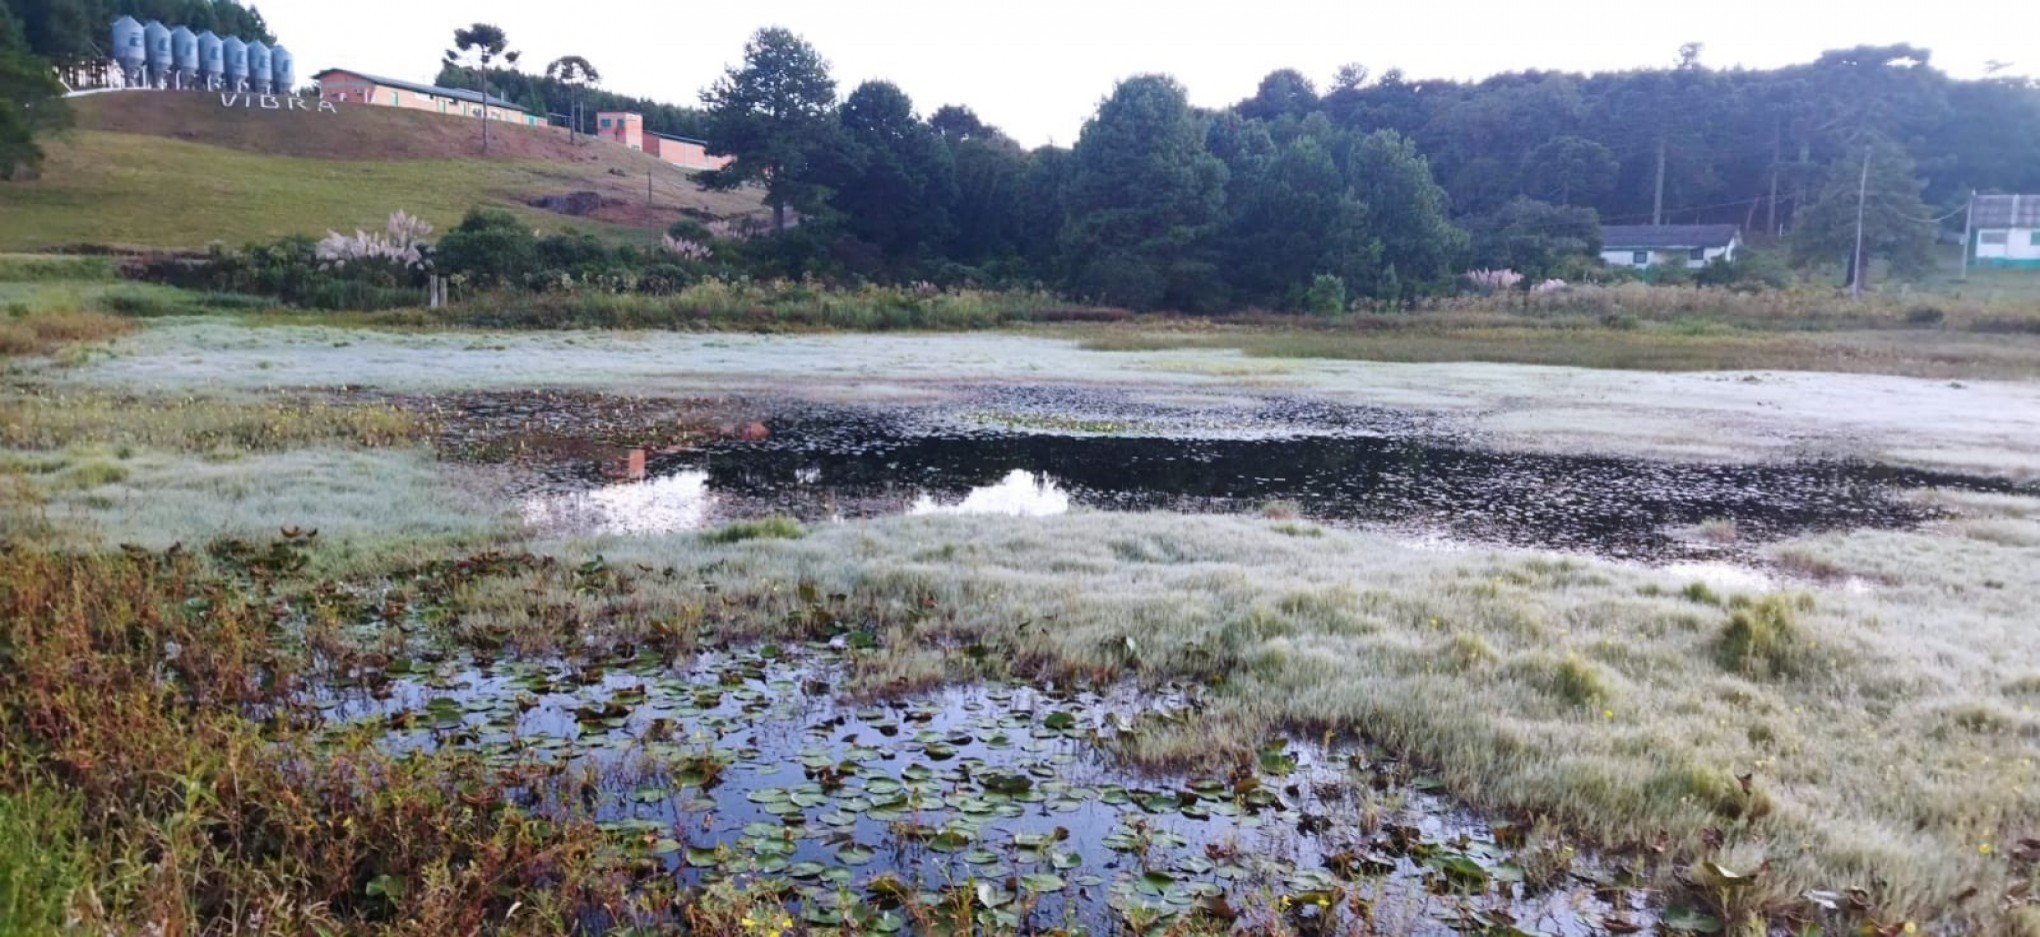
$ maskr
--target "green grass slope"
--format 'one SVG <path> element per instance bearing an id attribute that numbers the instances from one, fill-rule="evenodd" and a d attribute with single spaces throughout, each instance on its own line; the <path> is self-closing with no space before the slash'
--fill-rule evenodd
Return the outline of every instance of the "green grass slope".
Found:
<path id="1" fill-rule="evenodd" d="M 221 107 L 218 94 L 119 93 L 74 100 L 78 128 L 48 140 L 48 160 L 39 179 L 0 184 L 0 252 L 94 244 L 121 248 L 192 249 L 216 240 L 233 244 L 285 235 L 379 227 L 395 209 L 419 214 L 443 231 L 478 204 L 510 208 L 543 229 L 578 228 L 625 238 L 649 239 L 678 217 L 733 217 L 760 210 L 755 193 L 702 193 L 684 170 L 601 140 L 570 144 L 562 133 L 543 128 L 493 126 L 490 156 L 481 156 L 478 121 L 381 107 L 343 106 L 339 114 Z M 605 204 L 584 217 L 558 214 L 526 204 L 533 197 L 595 191 Z"/>

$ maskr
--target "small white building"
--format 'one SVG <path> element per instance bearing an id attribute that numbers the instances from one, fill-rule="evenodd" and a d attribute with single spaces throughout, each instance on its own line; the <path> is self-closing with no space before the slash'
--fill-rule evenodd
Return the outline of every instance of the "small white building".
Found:
<path id="1" fill-rule="evenodd" d="M 2013 195 L 1979 195 L 1972 200 L 1970 214 L 1971 240 L 1969 246 L 1973 266 L 2040 269 L 2040 195 Z"/>
<path id="2" fill-rule="evenodd" d="M 1741 246 L 1740 230 L 1735 224 L 1714 225 L 1606 226 L 1602 228 L 1602 258 L 1607 265 L 1642 270 L 1655 266 L 1681 264 L 1690 269 L 1701 269 L 1714 260 L 1733 261 Z"/>

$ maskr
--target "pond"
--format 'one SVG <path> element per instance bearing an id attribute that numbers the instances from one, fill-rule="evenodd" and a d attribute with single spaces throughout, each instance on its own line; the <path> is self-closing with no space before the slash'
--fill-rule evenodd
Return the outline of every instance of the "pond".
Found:
<path id="1" fill-rule="evenodd" d="M 1320 522 L 1393 531 L 1411 536 L 1582 552 L 1613 558 L 1659 561 L 1737 559 L 1768 540 L 1827 530 L 1910 526 L 1937 515 L 1904 495 L 1914 489 L 1940 487 L 1982 491 L 2023 491 L 2008 482 L 1865 463 L 1828 461 L 1752 464 L 1687 463 L 1592 456 L 1512 453 L 1485 448 L 1440 424 L 1397 412 L 1289 401 L 1264 401 L 1228 410 L 1140 407 L 1063 394 L 1033 407 L 1006 394 L 973 409 L 785 407 L 688 445 L 614 446 L 547 463 L 530 483 L 522 505 L 526 521 L 538 529 L 563 535 L 665 533 L 781 513 L 811 522 L 919 513 L 1057 514 L 1076 509 L 1292 513 Z"/>
<path id="2" fill-rule="evenodd" d="M 456 660 L 414 667 L 375 688 L 331 691 L 319 701 L 335 731 L 379 731 L 393 750 L 452 746 L 474 751 L 505 769 L 541 762 L 589 772 L 595 782 L 534 808 L 547 813 L 594 812 L 622 850 L 655 861 L 688 886 L 725 878 L 783 884 L 790 909 L 811 925 L 909 932 L 1081 928 L 1094 932 L 1200 917 L 1214 923 L 1284 920 L 1306 932 L 1335 932 L 1367 921 L 1389 933 L 1597 933 L 1647 925 L 1654 919 L 1634 866 L 1594 860 L 1508 825 L 1486 823 L 1436 793 L 1437 785 L 1376 751 L 1279 738 L 1264 740 L 1259 755 L 1214 775 L 1136 771 L 1113 755 L 1119 744 L 1151 724 L 1190 717 L 1203 703 L 1201 690 L 1187 686 L 1076 688 L 982 685 L 890 701 L 850 702 L 838 696 L 856 647 L 835 643 L 722 652 L 671 666 L 653 659 L 608 669 Z M 656 922 L 590 922 L 596 931 Z"/>

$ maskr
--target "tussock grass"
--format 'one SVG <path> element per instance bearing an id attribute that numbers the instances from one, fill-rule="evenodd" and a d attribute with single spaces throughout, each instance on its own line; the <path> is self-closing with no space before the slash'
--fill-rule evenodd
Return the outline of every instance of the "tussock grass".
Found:
<path id="1" fill-rule="evenodd" d="M 754 520 L 733 523 L 701 535 L 704 541 L 716 544 L 732 544 L 755 540 L 784 539 L 800 539 L 806 532 L 797 520 L 784 516 L 773 516 Z"/>
<path id="2" fill-rule="evenodd" d="M 397 408 L 380 405 L 342 405 L 313 400 L 285 401 L 255 401 L 198 397 L 169 398 L 92 392 L 44 392 L 0 397 L 0 448 L 47 450 L 82 445 L 151 447 L 190 452 L 272 451 L 294 447 L 336 443 L 369 447 L 405 446 L 422 438 L 428 429 L 417 416 Z"/>
<path id="3" fill-rule="evenodd" d="M 1796 611 L 1792 600 L 1779 596 L 1767 596 L 1757 601 L 1740 603 L 1733 608 L 1721 633 L 1718 648 L 1719 660 L 1725 669 L 1757 678 L 1789 676 L 1798 671 L 1812 650 L 1795 623 Z"/>

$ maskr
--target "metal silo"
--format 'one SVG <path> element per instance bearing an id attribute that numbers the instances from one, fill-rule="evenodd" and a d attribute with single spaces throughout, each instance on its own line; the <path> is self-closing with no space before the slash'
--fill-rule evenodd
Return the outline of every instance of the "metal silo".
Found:
<path id="1" fill-rule="evenodd" d="M 163 85 L 173 66 L 171 49 L 170 30 L 158 21 L 151 20 L 144 24 L 145 45 L 149 86 L 154 87 Z"/>
<path id="2" fill-rule="evenodd" d="M 258 93 L 269 93 L 271 89 L 271 58 L 269 46 L 259 40 L 246 43 L 247 73 L 251 91 Z"/>
<path id="3" fill-rule="evenodd" d="M 285 47 L 279 44 L 270 49 L 272 82 L 275 92 L 279 94 L 290 94 L 296 88 L 296 78 L 294 68 L 294 57 Z"/>
<path id="4" fill-rule="evenodd" d="M 209 89 L 216 89 L 222 87 L 224 64 L 224 58 L 221 38 L 208 29 L 196 36 L 196 41 L 199 64 L 198 70 L 200 86 Z"/>
<path id="5" fill-rule="evenodd" d="M 196 87 L 199 62 L 197 36 L 187 27 L 180 25 L 170 31 L 172 62 L 176 77 L 175 86 L 181 88 Z"/>
<path id="6" fill-rule="evenodd" d="M 247 91 L 248 71 L 248 45 L 237 37 L 228 36 L 222 40 L 222 49 L 224 61 L 223 75 L 225 80 L 224 90 L 233 91 Z"/>
<path id="7" fill-rule="evenodd" d="M 129 83 L 136 83 L 141 70 L 146 63 L 145 32 L 142 24 L 130 16 L 122 16 L 113 22 L 111 29 L 111 46 L 114 57 Z"/>

